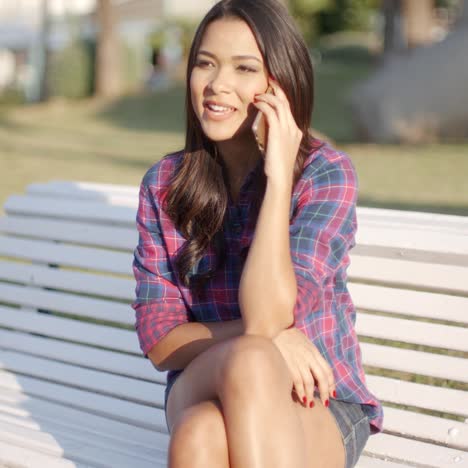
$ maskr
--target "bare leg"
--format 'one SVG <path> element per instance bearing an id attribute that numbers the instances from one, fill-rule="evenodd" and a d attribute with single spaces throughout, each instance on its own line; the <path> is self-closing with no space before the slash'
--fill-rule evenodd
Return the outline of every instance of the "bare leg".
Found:
<path id="1" fill-rule="evenodd" d="M 169 468 L 203 467 L 208 468 L 255 468 L 259 467 L 340 468 L 344 467 L 344 449 L 338 428 L 330 411 L 316 398 L 314 409 L 307 408 L 292 395 L 292 380 L 283 358 L 274 344 L 264 337 L 245 336 L 219 343 L 198 356 L 188 365 L 174 386 L 169 396 L 167 412 L 171 438 L 169 457 Z"/>
<path id="2" fill-rule="evenodd" d="M 168 468 L 230 468 L 228 450 L 224 420 L 220 400 L 205 400 L 190 407 L 184 411 L 184 416 L 179 421 L 171 437 L 168 454 Z"/>
<path id="3" fill-rule="evenodd" d="M 229 356 L 223 369 L 218 394 L 223 410 L 228 443 L 231 468 L 306 468 L 306 444 L 302 423 L 291 397 L 292 383 L 288 369 L 281 354 L 272 341 L 260 336 L 246 336 L 239 339 L 236 343 L 237 349 Z"/>

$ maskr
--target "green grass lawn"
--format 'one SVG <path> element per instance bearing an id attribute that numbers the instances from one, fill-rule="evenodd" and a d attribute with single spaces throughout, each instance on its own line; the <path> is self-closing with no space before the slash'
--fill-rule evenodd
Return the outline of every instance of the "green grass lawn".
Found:
<path id="1" fill-rule="evenodd" d="M 158 95 L 145 94 L 128 96 L 108 104 L 90 100 L 77 103 L 61 102 L 5 110 L 0 116 L 0 206 L 11 193 L 23 193 L 28 183 L 55 179 L 78 180 L 137 185 L 148 167 L 166 153 L 182 147 L 184 139 L 184 90 L 176 88 L 167 93 Z M 316 106 L 313 119 L 314 127 L 337 141 L 337 146 L 350 154 L 358 172 L 360 187 L 359 205 L 378 206 L 468 215 L 468 185 L 465 180 L 468 169 L 468 144 L 446 144 L 423 146 L 372 145 L 351 143 L 353 136 L 352 117 L 343 102 L 353 83 L 362 78 L 372 69 L 370 64 L 339 63 L 335 61 L 316 67 Z"/>

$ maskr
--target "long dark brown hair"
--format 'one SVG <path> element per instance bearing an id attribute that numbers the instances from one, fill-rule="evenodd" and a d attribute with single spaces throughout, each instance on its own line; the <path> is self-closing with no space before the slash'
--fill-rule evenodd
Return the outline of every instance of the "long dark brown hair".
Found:
<path id="1" fill-rule="evenodd" d="M 223 232 L 222 228 L 228 201 L 228 184 L 223 165 L 219 160 L 214 143 L 206 137 L 192 105 L 190 87 L 190 79 L 205 30 L 210 23 L 223 18 L 242 19 L 250 28 L 256 39 L 268 72 L 273 76 L 287 95 L 293 116 L 303 136 L 294 169 L 294 186 L 300 177 L 305 160 L 317 147 L 318 141 L 313 138 L 309 131 L 314 98 L 313 68 L 307 47 L 287 9 L 276 0 L 222 0 L 215 4 L 200 23 L 194 37 L 189 54 L 186 78 L 186 138 L 183 159 L 168 188 L 165 209 L 177 228 L 187 240 L 179 251 L 176 261 L 177 273 L 181 282 L 199 293 L 203 286 L 223 264 L 225 259 Z M 216 264 L 204 272 L 191 273 L 210 247 L 214 249 Z M 266 185 L 266 174 L 262 171 L 255 183 L 258 193 L 253 211 L 257 216 Z"/>

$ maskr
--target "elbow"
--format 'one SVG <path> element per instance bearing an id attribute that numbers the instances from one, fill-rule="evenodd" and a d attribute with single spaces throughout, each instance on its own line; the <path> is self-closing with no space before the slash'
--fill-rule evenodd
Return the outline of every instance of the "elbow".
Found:
<path id="1" fill-rule="evenodd" d="M 149 352 L 147 354 L 148 359 L 149 359 L 154 367 L 160 372 L 166 371 L 167 370 L 164 365 L 164 362 L 161 362 L 161 360 L 158 355 L 156 351 L 156 346 L 153 346 Z"/>
<path id="2" fill-rule="evenodd" d="M 271 309 L 268 311 L 257 311 L 256 317 L 261 317 L 258 321 L 246 324 L 244 335 L 259 335 L 273 339 L 282 331 L 293 326 L 295 322 L 294 311 L 294 304 L 289 304 L 286 306 L 279 307 L 274 313 Z"/>

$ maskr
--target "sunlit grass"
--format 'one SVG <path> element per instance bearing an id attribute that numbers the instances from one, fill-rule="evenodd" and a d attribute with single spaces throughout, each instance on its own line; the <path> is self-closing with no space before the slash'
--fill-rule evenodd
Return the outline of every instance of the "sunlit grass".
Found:
<path id="1" fill-rule="evenodd" d="M 162 156 L 183 146 L 184 138 L 184 90 L 179 86 L 166 93 L 157 95 L 144 94 L 127 96 L 111 103 L 88 100 L 76 103 L 62 102 L 13 109 L 3 113 L 0 122 L 0 206 L 11 193 L 23 193 L 27 184 L 55 179 L 88 181 L 137 185 L 147 169 Z M 372 64 L 362 61 L 358 63 L 331 60 L 316 66 L 316 103 L 313 119 L 313 126 L 336 141 L 338 147 L 349 153 L 357 169 L 359 180 L 359 204 L 365 206 L 377 206 L 468 215 L 468 187 L 465 176 L 468 172 L 468 144 L 436 144 L 425 146 L 376 145 L 351 143 L 354 135 L 351 114 L 344 102 L 354 83 L 363 78 L 372 70 Z"/>

